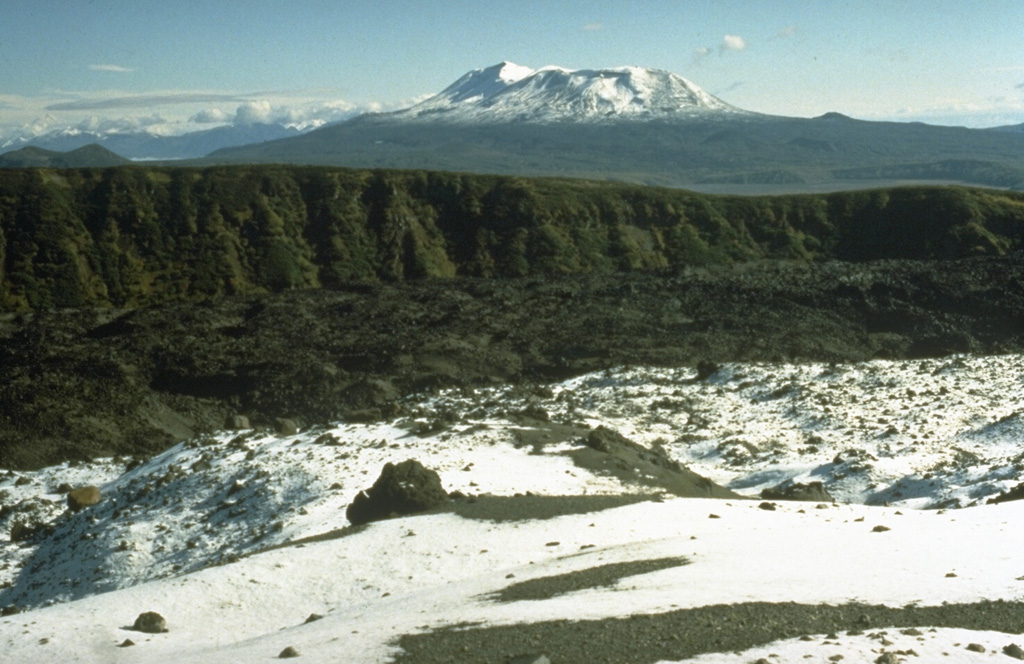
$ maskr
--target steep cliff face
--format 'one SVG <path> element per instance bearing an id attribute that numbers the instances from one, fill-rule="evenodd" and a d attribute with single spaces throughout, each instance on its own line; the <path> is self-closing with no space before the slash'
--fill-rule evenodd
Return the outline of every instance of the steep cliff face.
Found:
<path id="1" fill-rule="evenodd" d="M 142 168 L 59 170 L 33 169 L 0 171 L 0 308 L 41 309 L 90 305 L 132 307 L 156 302 L 203 299 L 229 294 L 331 286 L 350 281 L 392 281 L 460 276 L 495 277 L 622 271 L 765 259 L 818 260 L 927 259 L 1003 254 L 1021 247 L 1024 239 L 1024 195 L 987 190 L 922 188 L 764 198 L 720 197 L 627 185 L 441 173 L 372 171 L 325 168 L 260 166 L 201 169 Z"/>

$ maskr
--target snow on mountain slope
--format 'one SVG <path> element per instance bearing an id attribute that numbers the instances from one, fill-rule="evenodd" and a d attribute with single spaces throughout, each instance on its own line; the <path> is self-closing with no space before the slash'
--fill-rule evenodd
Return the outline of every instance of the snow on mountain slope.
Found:
<path id="1" fill-rule="evenodd" d="M 622 120 L 668 120 L 731 114 L 748 114 L 703 91 L 690 81 L 664 70 L 624 67 L 596 70 L 572 70 L 551 66 L 533 70 L 507 61 L 497 65 L 469 72 L 439 94 L 405 110 L 375 117 L 382 119 L 409 121 L 413 120 L 454 123 L 505 122 L 602 122 Z"/>
<path id="2" fill-rule="evenodd" d="M 409 400 L 407 417 L 387 424 L 333 424 L 286 437 L 255 430 L 199 436 L 131 469 L 120 459 L 0 475 L 0 526 L 5 536 L 18 518 L 49 522 L 51 531 L 15 543 L 0 539 L 0 607 L 17 605 L 31 610 L 0 619 L 0 648 L 11 661 L 239 662 L 272 658 L 291 644 L 306 661 L 383 662 L 399 653 L 396 639 L 459 624 L 508 625 L 554 620 L 591 620 L 742 602 L 867 603 L 896 607 L 991 600 L 1024 601 L 1024 583 L 1015 524 L 1024 516 L 1024 501 L 992 506 L 986 501 L 1020 482 L 1024 436 L 1024 357 L 1012 355 L 841 365 L 726 364 L 701 377 L 690 370 L 626 368 L 584 376 L 551 387 L 448 391 Z M 580 447 L 569 427 L 609 427 L 751 496 L 786 480 L 819 481 L 839 499 L 834 503 L 775 503 L 768 510 L 759 501 L 675 498 L 649 486 L 579 467 L 568 456 Z M 384 463 L 409 458 L 438 471 L 445 488 L 484 503 L 502 496 L 576 496 L 584 508 L 535 518 L 445 513 L 401 518 L 350 528 L 343 511 L 358 491 L 371 485 Z M 783 642 L 747 653 L 704 655 L 700 662 L 753 661 L 765 653 L 843 655 L 846 662 L 873 662 L 885 648 L 913 649 L 923 656 L 964 653 L 967 638 L 997 652 L 1013 638 L 993 632 L 944 629 L 912 635 L 890 630 L 886 647 L 875 634 Z M 658 570 L 532 599 L 497 601 L 495 596 L 516 583 L 650 560 L 675 562 Z M 60 484 L 101 486 L 103 502 L 74 514 L 65 511 Z M 143 611 L 158 611 L 168 619 L 170 632 L 151 636 L 125 629 Z M 138 643 L 130 649 L 116 648 L 127 637 Z M 946 511 L 914 508 L 972 506 Z M 324 618 L 305 625 L 311 612 Z"/>

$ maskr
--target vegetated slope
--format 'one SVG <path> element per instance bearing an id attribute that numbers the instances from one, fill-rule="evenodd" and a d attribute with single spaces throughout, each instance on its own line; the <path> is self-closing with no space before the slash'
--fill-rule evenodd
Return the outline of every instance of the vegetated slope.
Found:
<path id="1" fill-rule="evenodd" d="M 350 280 L 389 281 L 452 276 L 504 277 L 610 272 L 771 259 L 862 261 L 880 259 L 949 259 L 980 255 L 999 255 L 1019 249 L 1024 238 L 1024 194 L 957 188 L 917 188 L 756 198 L 714 196 L 629 185 L 429 172 L 366 171 L 309 167 L 261 166 L 200 169 L 143 168 L 0 171 L 0 309 L 33 309 L 90 305 L 131 307 L 164 301 L 201 299 L 228 294 L 338 285 Z"/>

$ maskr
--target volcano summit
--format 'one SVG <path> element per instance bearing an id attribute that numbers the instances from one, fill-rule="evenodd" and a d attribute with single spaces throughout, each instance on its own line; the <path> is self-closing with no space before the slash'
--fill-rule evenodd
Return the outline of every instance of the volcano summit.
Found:
<path id="1" fill-rule="evenodd" d="M 721 113 L 751 115 L 706 92 L 693 83 L 669 71 L 634 67 L 620 67 L 596 70 L 572 70 L 551 66 L 535 70 L 508 62 L 469 72 L 438 94 L 410 108 L 383 116 L 398 120 L 422 120 L 458 123 L 467 122 L 501 123 L 510 122 L 602 122 L 626 120 L 665 120 L 702 118 Z"/>

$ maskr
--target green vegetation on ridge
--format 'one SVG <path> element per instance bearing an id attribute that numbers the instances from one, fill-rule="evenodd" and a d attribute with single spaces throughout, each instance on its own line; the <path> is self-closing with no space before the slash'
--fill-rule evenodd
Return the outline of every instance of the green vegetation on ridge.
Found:
<path id="1" fill-rule="evenodd" d="M 1000 254 L 1020 249 L 1024 238 L 1024 194 L 988 190 L 931 187 L 753 198 L 703 195 L 686 191 L 594 182 L 416 171 L 377 171 L 295 166 L 235 166 L 200 169 L 135 167 L 67 170 L 28 169 L 0 171 L 0 307 L 7 309 L 45 308 L 87 305 L 138 306 L 161 301 L 207 298 L 232 293 L 330 286 L 352 280 L 388 281 L 453 276 L 501 277 L 620 271 L 767 259 L 802 260 L 941 259 Z"/>

